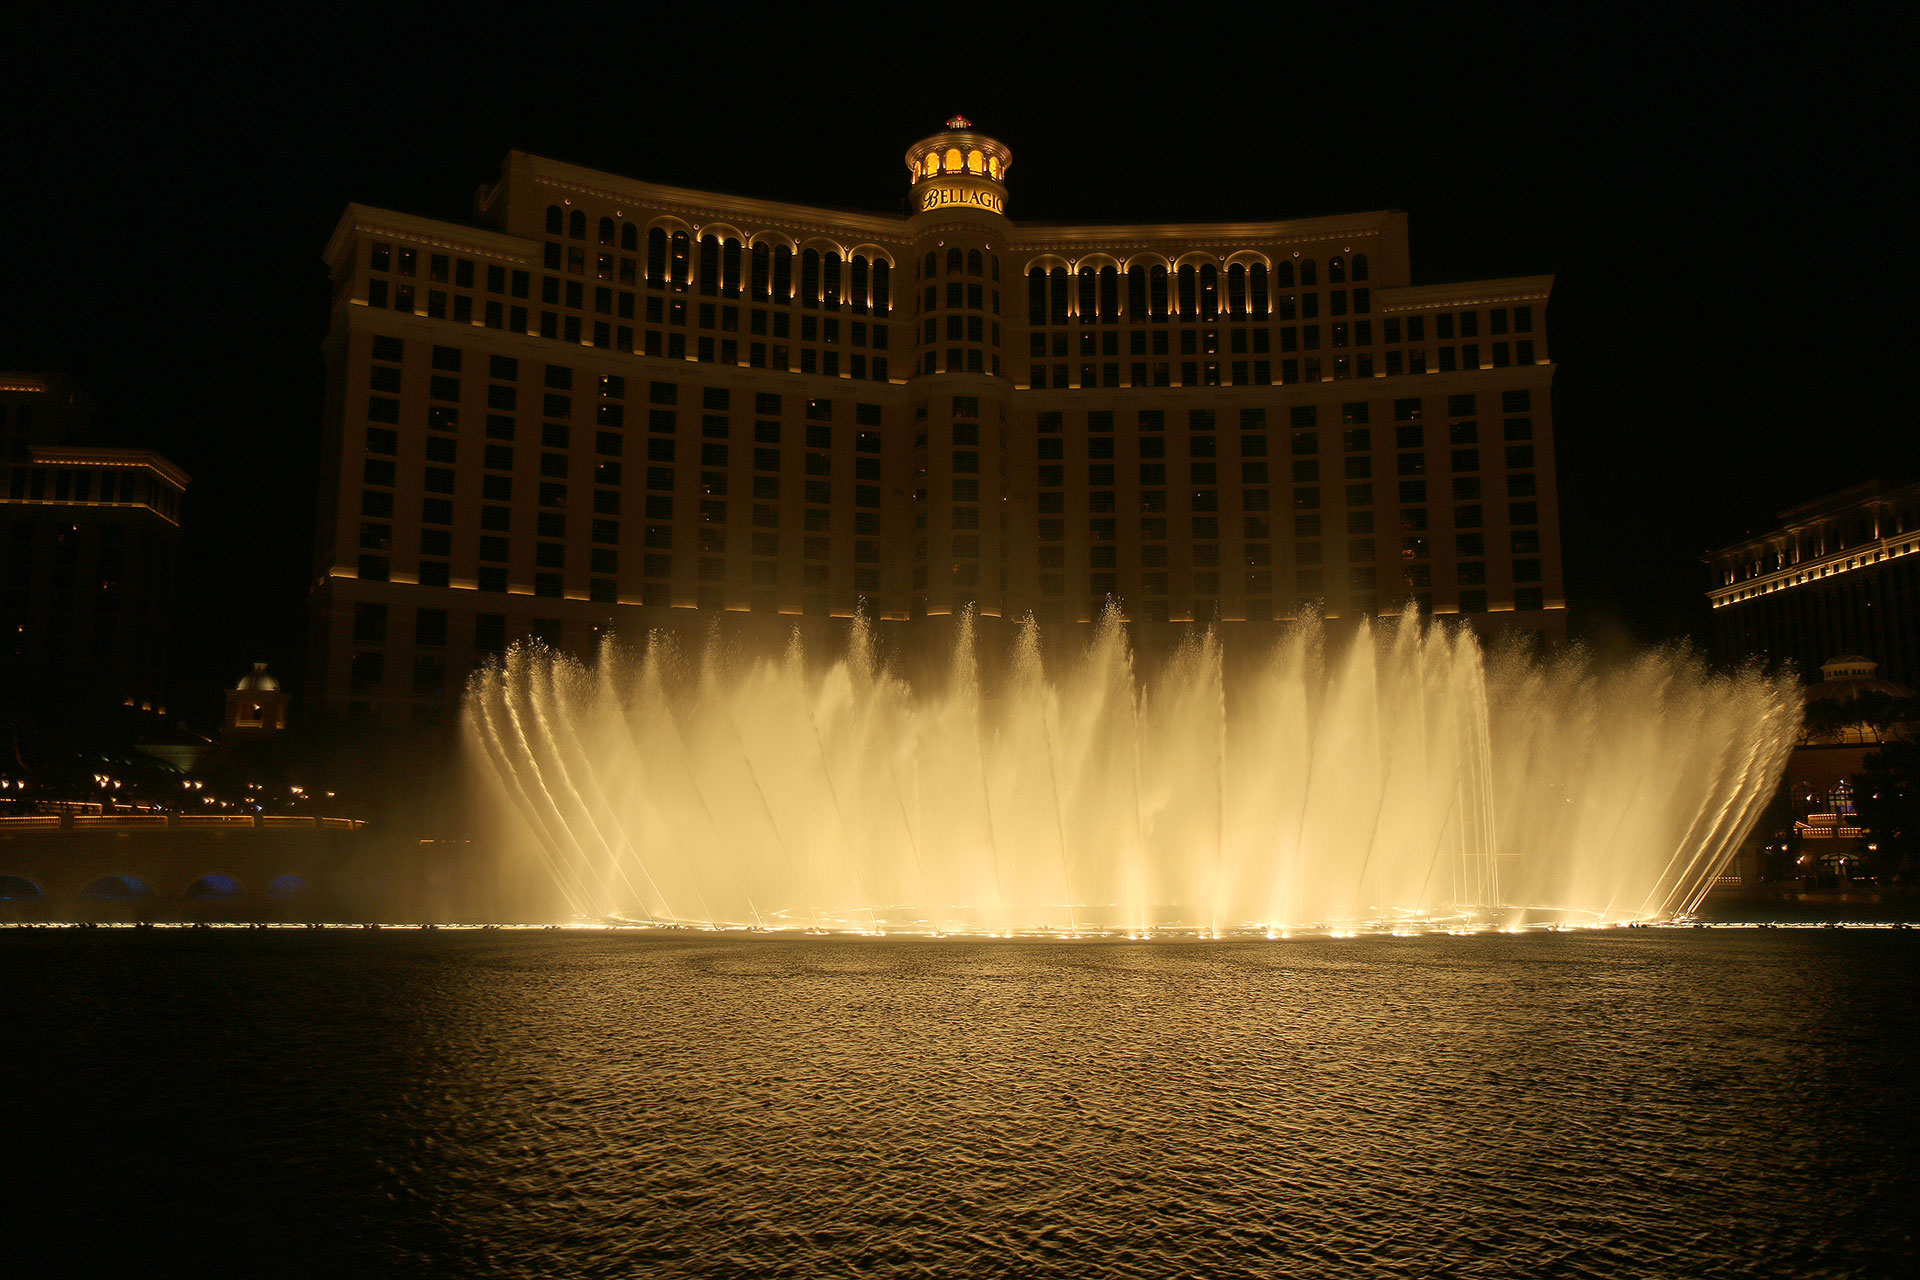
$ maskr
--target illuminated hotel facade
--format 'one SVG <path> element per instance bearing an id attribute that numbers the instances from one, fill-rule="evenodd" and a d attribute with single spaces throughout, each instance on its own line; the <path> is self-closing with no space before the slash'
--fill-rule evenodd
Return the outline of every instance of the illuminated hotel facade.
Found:
<path id="1" fill-rule="evenodd" d="M 1920 685 L 1920 483 L 1896 484 L 1874 480 L 1779 513 L 1781 526 L 1707 555 L 1712 574 L 1710 600 L 1715 658 L 1730 663 L 1757 656 L 1773 663 L 1791 661 L 1809 678 L 1833 658 L 1859 654 L 1877 663 L 1886 679 L 1910 687 Z"/>
<path id="2" fill-rule="evenodd" d="M 1251 224 L 1025 225 L 1008 218 L 1009 149 L 958 119 L 907 151 L 911 213 L 892 216 L 842 212 L 656 186 L 517 152 L 477 195 L 475 226 L 350 205 L 326 249 L 333 282 L 311 665 L 322 711 L 399 720 L 445 716 L 473 666 L 528 634 L 581 653 L 607 632 L 708 626 L 717 613 L 743 632 L 829 631 L 862 609 L 894 639 L 950 630 L 957 615 L 1081 624 L 1117 600 L 1144 642 L 1213 622 L 1230 638 L 1316 611 L 1334 620 L 1417 608 L 1497 630 L 1565 634 L 1544 312 L 1551 276 L 1413 286 L 1405 214 L 1382 212 Z"/>

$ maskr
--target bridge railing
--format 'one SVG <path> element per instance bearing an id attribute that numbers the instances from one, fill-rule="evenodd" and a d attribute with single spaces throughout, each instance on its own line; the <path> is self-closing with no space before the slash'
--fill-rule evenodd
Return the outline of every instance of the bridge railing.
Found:
<path id="1" fill-rule="evenodd" d="M 17 831 L 74 830 L 156 830 L 167 829 L 276 830 L 289 829 L 358 831 L 367 824 L 361 819 L 296 815 L 256 815 L 140 813 L 93 815 L 44 814 L 0 815 L 0 835 Z"/>

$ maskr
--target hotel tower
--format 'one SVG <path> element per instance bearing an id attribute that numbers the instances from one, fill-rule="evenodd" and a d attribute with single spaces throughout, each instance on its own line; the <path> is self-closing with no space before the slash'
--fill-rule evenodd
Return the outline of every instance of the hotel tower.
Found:
<path id="1" fill-rule="evenodd" d="M 349 205 L 326 250 L 333 284 L 310 675 L 320 713 L 433 722 L 452 712 L 468 671 L 526 635 L 584 655 L 608 632 L 706 631 L 722 616 L 729 634 L 830 633 L 863 610 L 896 650 L 939 641 L 970 608 L 986 630 L 1031 614 L 1056 636 L 1118 602 L 1147 646 L 1205 624 L 1255 639 L 1310 610 L 1335 621 L 1416 609 L 1487 630 L 1565 634 L 1544 312 L 1551 276 L 1413 286 L 1405 214 L 1384 212 L 1264 222 L 1133 225 L 1021 223 L 1010 217 L 1010 149 L 958 117 L 906 150 L 907 213 L 864 214 L 664 187 L 514 151 L 465 224 Z"/>

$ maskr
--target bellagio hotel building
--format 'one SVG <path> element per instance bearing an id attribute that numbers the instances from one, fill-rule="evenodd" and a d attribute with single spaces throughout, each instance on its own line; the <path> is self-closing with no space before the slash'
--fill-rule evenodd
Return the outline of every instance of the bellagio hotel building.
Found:
<path id="1" fill-rule="evenodd" d="M 1023 224 L 1008 217 L 1010 150 L 958 118 L 907 151 L 908 213 L 854 213 L 665 187 L 513 152 L 466 224 L 349 205 L 326 249 L 333 283 L 311 665 L 318 711 L 398 721 L 446 717 L 470 669 L 527 635 L 583 655 L 606 633 L 731 628 L 730 634 L 831 633 L 859 610 L 881 621 L 883 643 L 934 650 L 969 606 L 985 629 L 1032 614 L 1056 637 L 1117 602 L 1144 645 L 1207 624 L 1255 638 L 1310 610 L 1335 621 L 1414 608 L 1492 631 L 1565 633 L 1544 314 L 1551 276 L 1412 286 L 1405 214 L 1385 212 L 1264 222 L 1153 225 Z"/>

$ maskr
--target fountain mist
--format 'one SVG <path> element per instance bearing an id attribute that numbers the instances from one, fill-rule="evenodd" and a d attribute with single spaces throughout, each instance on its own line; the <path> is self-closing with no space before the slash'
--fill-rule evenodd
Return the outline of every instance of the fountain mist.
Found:
<path id="1" fill-rule="evenodd" d="M 516 646 L 501 665 L 474 675 L 465 724 L 527 853 L 538 853 L 573 912 L 593 918 L 770 928 L 989 933 L 1224 933 L 1319 928 L 1601 923 L 1666 918 L 1693 908 L 1772 794 L 1798 726 L 1799 700 L 1790 678 L 1710 675 L 1692 656 L 1665 650 L 1604 670 L 1577 653 L 1546 662 L 1516 651 L 1484 656 L 1472 631 L 1403 621 L 1362 626 L 1345 646 L 1332 647 L 1318 622 L 1302 623 L 1260 661 L 1230 669 L 1213 634 L 1191 641 L 1142 680 L 1124 627 L 1111 612 L 1072 660 L 1046 665 L 1035 625 L 1020 629 L 1003 678 L 985 687 L 967 621 L 942 688 L 917 689 L 880 665 L 870 625 L 856 619 L 845 657 L 809 666 L 797 636 L 782 656 L 732 660 L 716 641 L 692 657 L 659 635 L 637 652 L 609 643 L 593 668 L 538 646 Z"/>

